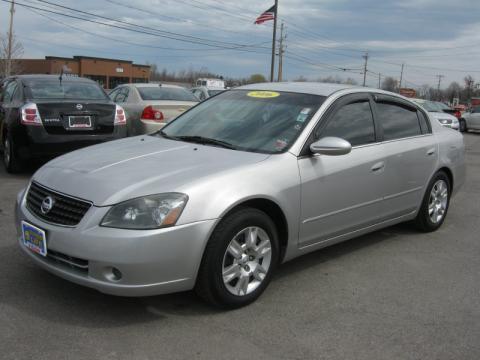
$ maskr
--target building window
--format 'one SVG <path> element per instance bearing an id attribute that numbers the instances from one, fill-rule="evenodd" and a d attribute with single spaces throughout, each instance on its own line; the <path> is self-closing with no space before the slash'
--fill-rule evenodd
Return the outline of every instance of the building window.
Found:
<path id="1" fill-rule="evenodd" d="M 101 86 L 104 88 L 106 87 L 106 76 L 94 75 L 84 75 L 84 77 L 95 81 Z"/>
<path id="2" fill-rule="evenodd" d="M 128 77 L 116 77 L 110 76 L 109 79 L 108 89 L 113 89 L 117 86 L 122 84 L 126 84 L 130 82 Z"/>
<path id="3" fill-rule="evenodd" d="M 132 81 L 134 83 L 148 83 L 148 79 L 146 78 L 133 78 Z"/>

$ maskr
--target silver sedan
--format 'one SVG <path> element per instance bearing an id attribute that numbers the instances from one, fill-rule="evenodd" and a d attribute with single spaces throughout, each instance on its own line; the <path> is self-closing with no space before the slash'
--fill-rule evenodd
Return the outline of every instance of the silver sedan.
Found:
<path id="1" fill-rule="evenodd" d="M 212 304 L 232 308 L 245 305 L 255 300 L 267 287 L 278 265 L 306 253 L 398 223 L 412 220 L 421 231 L 435 231 L 445 221 L 451 198 L 464 182 L 465 174 L 463 137 L 460 133 L 444 128 L 419 106 L 398 95 L 378 90 L 317 83 L 274 83 L 244 86 L 212 97 L 178 117 L 157 133 L 120 140 L 79 150 L 53 160 L 37 171 L 26 189 L 18 195 L 16 213 L 19 245 L 30 258 L 41 267 L 65 279 L 115 295 L 142 296 L 196 289 L 199 295 Z"/>
<path id="2" fill-rule="evenodd" d="M 145 83 L 129 84 L 121 85 L 112 90 L 109 95 L 112 100 L 123 108 L 127 117 L 127 132 L 128 136 L 140 135 L 154 132 L 160 129 L 167 123 L 182 113 L 198 103 L 200 101 L 193 94 L 184 88 L 176 85 Z"/>

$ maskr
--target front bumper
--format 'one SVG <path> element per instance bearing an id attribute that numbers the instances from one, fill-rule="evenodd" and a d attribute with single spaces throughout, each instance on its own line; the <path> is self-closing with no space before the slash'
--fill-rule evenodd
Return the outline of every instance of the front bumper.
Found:
<path id="1" fill-rule="evenodd" d="M 35 263 L 52 273 L 72 282 L 99 290 L 104 293 L 123 296 L 148 296 L 189 290 L 194 287 L 197 273 L 206 243 L 215 224 L 215 220 L 202 221 L 169 228 L 153 230 L 132 230 L 116 229 L 97 226 L 109 208 L 92 206 L 81 221 L 76 227 L 67 227 L 49 224 L 36 217 L 26 208 L 23 193 L 17 197 L 16 214 L 16 222 L 19 245 Z M 21 234 L 21 223 L 22 219 L 44 230 L 47 237 L 47 248 L 53 255 L 42 256 L 34 253 L 24 246 Z M 112 275 L 113 268 L 121 272 L 121 279 Z M 84 268 L 75 265 L 81 261 L 88 266 Z M 59 253 L 61 259 L 71 261 L 59 261 Z"/>

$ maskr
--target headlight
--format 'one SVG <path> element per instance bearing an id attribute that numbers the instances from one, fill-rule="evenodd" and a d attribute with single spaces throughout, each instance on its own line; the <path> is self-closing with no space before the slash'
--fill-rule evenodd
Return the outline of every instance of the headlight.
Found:
<path id="1" fill-rule="evenodd" d="M 188 200 L 188 196 L 180 193 L 165 193 L 137 198 L 123 202 L 113 206 L 104 217 L 101 223 L 101 226 L 117 228 L 132 229 L 154 229 L 171 226 L 175 225 L 183 210 Z"/>

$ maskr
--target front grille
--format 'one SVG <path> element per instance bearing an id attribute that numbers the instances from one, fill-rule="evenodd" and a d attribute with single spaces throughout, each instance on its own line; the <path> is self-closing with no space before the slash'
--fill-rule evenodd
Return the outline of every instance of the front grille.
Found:
<path id="1" fill-rule="evenodd" d="M 31 183 L 26 199 L 26 204 L 28 209 L 38 217 L 48 222 L 61 225 L 70 226 L 74 226 L 79 223 L 92 204 L 87 201 L 78 199 L 52 191 L 34 182 Z M 44 213 L 41 209 L 42 203 L 49 195 L 53 200 L 53 206 L 48 212 Z"/>
<path id="2" fill-rule="evenodd" d="M 58 252 L 52 250 L 48 250 L 47 257 L 50 260 L 57 263 L 83 273 L 88 273 L 88 261 L 86 260 L 74 257 Z"/>

